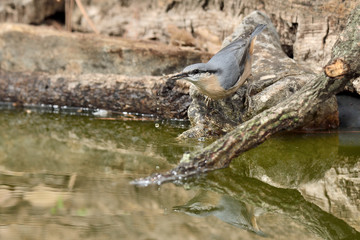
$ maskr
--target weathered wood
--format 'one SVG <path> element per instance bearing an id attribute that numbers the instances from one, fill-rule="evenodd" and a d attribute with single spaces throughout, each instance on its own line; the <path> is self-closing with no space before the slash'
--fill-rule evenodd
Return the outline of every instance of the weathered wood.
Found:
<path id="1" fill-rule="evenodd" d="M 189 0 L 177 1 L 145 1 L 141 0 L 125 1 L 111 0 L 107 1 L 97 0 L 83 1 L 85 8 L 89 10 L 89 16 L 93 21 L 102 34 L 106 34 L 114 36 L 122 36 L 134 39 L 157 40 L 164 43 L 172 43 L 179 45 L 195 46 L 200 49 L 206 49 L 213 53 L 219 50 L 221 39 L 230 34 L 242 19 L 254 10 L 259 10 L 270 16 L 279 34 L 283 49 L 299 63 L 305 63 L 306 67 L 321 71 L 326 62 L 330 59 L 331 49 L 340 31 L 344 28 L 347 16 L 356 5 L 359 0 L 319 0 L 315 1 L 307 0 L 294 0 L 290 1 L 272 0 L 250 0 L 246 1 L 238 0 L 220 1 L 216 0 L 198 1 Z M 64 11 L 64 1 L 43 0 L 35 1 L 19 0 L 15 2 L 7 0 L 8 1 L 0 1 L 0 21 L 28 23 L 40 23 L 56 12 Z M 85 18 L 78 8 L 75 8 L 72 20 L 74 30 L 85 31 L 91 31 Z M 57 28 L 61 28 L 60 24 L 56 23 Z"/>
<path id="2" fill-rule="evenodd" d="M 336 59 L 324 67 L 325 74 L 329 77 L 339 77 L 344 75 L 349 71 L 349 67 L 346 64 L 342 59 Z"/>
<path id="3" fill-rule="evenodd" d="M 320 71 L 325 64 L 330 58 L 331 49 L 338 35 L 345 25 L 347 17 L 359 0 L 319 0 L 315 1 L 307 0 L 294 0 L 290 1 L 274 0 L 230 0 L 224 1 L 212 0 L 152 1 L 145 1 L 141 0 L 127 1 L 120 4 L 118 0 L 103 1 L 99 0 L 92 0 L 86 2 L 88 8 L 93 10 L 92 18 L 102 33 L 106 34 L 122 36 L 138 39 L 155 39 L 165 42 L 182 42 L 184 35 L 179 33 L 184 29 L 195 37 L 193 44 L 202 49 L 208 49 L 214 53 L 218 50 L 218 46 L 223 38 L 231 34 L 242 19 L 255 10 L 259 10 L 270 16 L 280 35 L 282 45 L 289 55 L 293 56 L 298 63 L 305 63 L 308 67 Z M 91 31 L 81 12 L 75 8 L 73 19 L 73 25 L 76 30 L 83 31 Z M 168 31 L 169 24 L 180 28 L 176 31 Z"/>
<path id="4" fill-rule="evenodd" d="M 63 106 L 98 108 L 115 111 L 147 114 L 151 114 L 155 117 L 166 118 L 177 118 L 184 119 L 187 115 L 187 109 L 191 101 L 191 99 L 188 93 L 189 87 L 186 83 L 169 81 L 161 77 L 150 76 L 136 77 L 131 77 L 122 75 L 104 74 L 84 74 L 80 75 L 37 73 L 15 73 L 0 71 L 0 101 L 10 102 L 14 102 L 18 105 L 25 104 L 49 104 Z"/>
<path id="5" fill-rule="evenodd" d="M 160 184 L 165 182 L 178 180 L 193 175 L 226 167 L 230 164 L 231 160 L 238 156 L 242 153 L 260 144 L 272 135 L 282 130 L 288 130 L 293 129 L 303 124 L 307 117 L 312 114 L 316 106 L 321 104 L 335 94 L 343 89 L 346 84 L 352 79 L 360 76 L 360 61 L 358 61 L 360 54 L 360 49 L 358 45 L 360 41 L 360 35 L 358 27 L 360 23 L 360 4 L 354 10 L 349 18 L 346 28 L 339 37 L 332 51 L 332 59 L 342 58 L 349 67 L 348 73 L 340 78 L 328 78 L 322 73 L 305 85 L 302 89 L 295 93 L 286 100 L 267 110 L 266 110 L 240 125 L 232 131 L 205 148 L 191 153 L 184 154 L 178 166 L 169 172 L 162 174 L 155 174 L 143 179 L 136 180 L 132 183 L 141 185 L 156 184 Z"/>

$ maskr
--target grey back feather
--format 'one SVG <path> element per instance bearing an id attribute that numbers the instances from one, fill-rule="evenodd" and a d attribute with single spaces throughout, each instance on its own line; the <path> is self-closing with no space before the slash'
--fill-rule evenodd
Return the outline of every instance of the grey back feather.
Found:
<path id="1" fill-rule="evenodd" d="M 250 36 L 248 40 L 246 40 L 239 38 L 235 40 L 228 45 L 222 49 L 211 58 L 207 64 L 210 68 L 216 68 L 218 72 L 217 73 L 220 84 L 223 88 L 227 90 L 234 86 L 238 81 L 240 77 L 244 71 L 246 61 L 250 60 L 250 56 L 249 52 L 250 44 L 254 37 L 258 35 L 267 25 L 259 24 L 255 29 Z"/>

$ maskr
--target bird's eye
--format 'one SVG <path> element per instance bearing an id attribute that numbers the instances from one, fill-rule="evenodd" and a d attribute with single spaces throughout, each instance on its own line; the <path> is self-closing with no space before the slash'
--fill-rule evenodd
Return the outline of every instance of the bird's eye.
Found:
<path id="1" fill-rule="evenodd" d="M 200 71 L 197 69 L 196 68 L 193 72 L 194 74 L 198 74 Z"/>

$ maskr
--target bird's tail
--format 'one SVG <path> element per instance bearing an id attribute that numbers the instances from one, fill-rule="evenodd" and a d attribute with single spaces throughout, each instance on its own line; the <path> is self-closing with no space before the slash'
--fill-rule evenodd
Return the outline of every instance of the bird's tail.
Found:
<path id="1" fill-rule="evenodd" d="M 262 24 L 257 25 L 256 27 L 250 36 L 250 39 L 248 45 L 249 43 L 249 54 L 252 55 L 254 50 L 254 45 L 256 38 L 256 36 L 262 32 L 266 27 L 268 25 Z"/>
<path id="2" fill-rule="evenodd" d="M 258 24 L 252 33 L 250 37 L 251 40 L 259 34 L 265 29 L 267 25 L 263 24 L 259 24 L 259 26 Z"/>

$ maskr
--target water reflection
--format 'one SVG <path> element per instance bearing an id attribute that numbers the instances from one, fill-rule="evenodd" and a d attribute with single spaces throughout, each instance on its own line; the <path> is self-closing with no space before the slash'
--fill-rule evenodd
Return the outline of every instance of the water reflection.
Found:
<path id="1" fill-rule="evenodd" d="M 236 224 L 238 227 L 261 234 L 266 233 L 267 236 L 275 239 L 279 239 L 279 234 L 290 239 L 299 239 L 287 231 L 289 226 L 295 226 L 297 230 L 302 229 L 301 238 L 307 236 L 310 240 L 319 237 L 322 239 L 360 239 L 360 233 L 344 221 L 325 211 L 316 205 L 306 200 L 296 189 L 290 189 L 278 188 L 262 182 L 254 178 L 250 178 L 242 176 L 233 168 L 208 174 L 206 181 L 196 183 L 195 186 L 206 192 L 208 196 L 210 192 L 218 194 L 217 198 L 227 200 L 209 204 L 209 199 L 197 196 L 186 204 L 174 209 L 180 209 L 187 213 L 195 214 L 200 216 L 213 215 L 226 222 L 232 224 L 232 219 L 236 218 L 240 224 Z M 287 224 L 285 228 L 281 226 L 273 226 L 271 222 L 263 220 L 270 216 L 278 223 L 282 217 L 286 219 Z M 230 208 L 235 211 L 230 213 Z"/>
<path id="2" fill-rule="evenodd" d="M 38 113 L 31 111 L 2 111 L 0 113 L 0 239 L 203 239 L 264 239 L 264 235 L 269 239 L 355 239 L 360 236 L 355 229 L 359 230 L 359 163 L 360 156 L 356 152 L 342 151 L 341 134 L 283 134 L 271 139 L 259 147 L 244 154 L 232 162 L 231 167 L 194 179 L 183 185 L 177 186 L 170 184 L 140 188 L 130 185 L 129 181 L 149 174 L 155 171 L 164 171 L 174 167 L 184 152 L 203 147 L 208 142 L 176 142 L 175 137 L 183 131 L 183 127 L 176 124 L 149 121 L 144 122 L 117 121 L 101 119 L 91 116 L 80 116 L 64 114 Z"/>
<path id="3" fill-rule="evenodd" d="M 314 203 L 326 212 L 331 213 L 337 217 L 344 220 L 360 232 L 360 205 L 358 201 L 360 194 L 358 190 L 360 186 L 359 178 L 360 174 L 360 154 L 356 154 L 360 146 L 360 137 L 359 132 L 352 129 L 351 131 L 345 131 L 330 133 L 302 134 L 300 135 L 286 134 L 282 134 L 260 146 L 244 154 L 238 159 L 234 161 L 231 167 L 236 169 L 242 173 L 242 175 L 258 179 L 271 185 L 276 187 L 297 189 L 307 201 Z"/>
<path id="4" fill-rule="evenodd" d="M 183 212 L 190 215 L 195 216 L 203 217 L 214 216 L 222 221 L 230 224 L 236 227 L 252 232 L 261 236 L 267 236 L 259 228 L 256 221 L 256 217 L 260 215 L 261 209 L 254 210 L 254 207 L 225 194 L 224 195 L 217 193 L 209 191 L 200 191 L 195 197 L 188 201 L 185 205 L 173 207 L 174 211 Z"/>
<path id="5" fill-rule="evenodd" d="M 339 155 L 344 156 L 355 157 L 360 156 L 360 129 L 349 129 L 345 130 L 339 134 L 339 147 L 338 151 Z"/>

